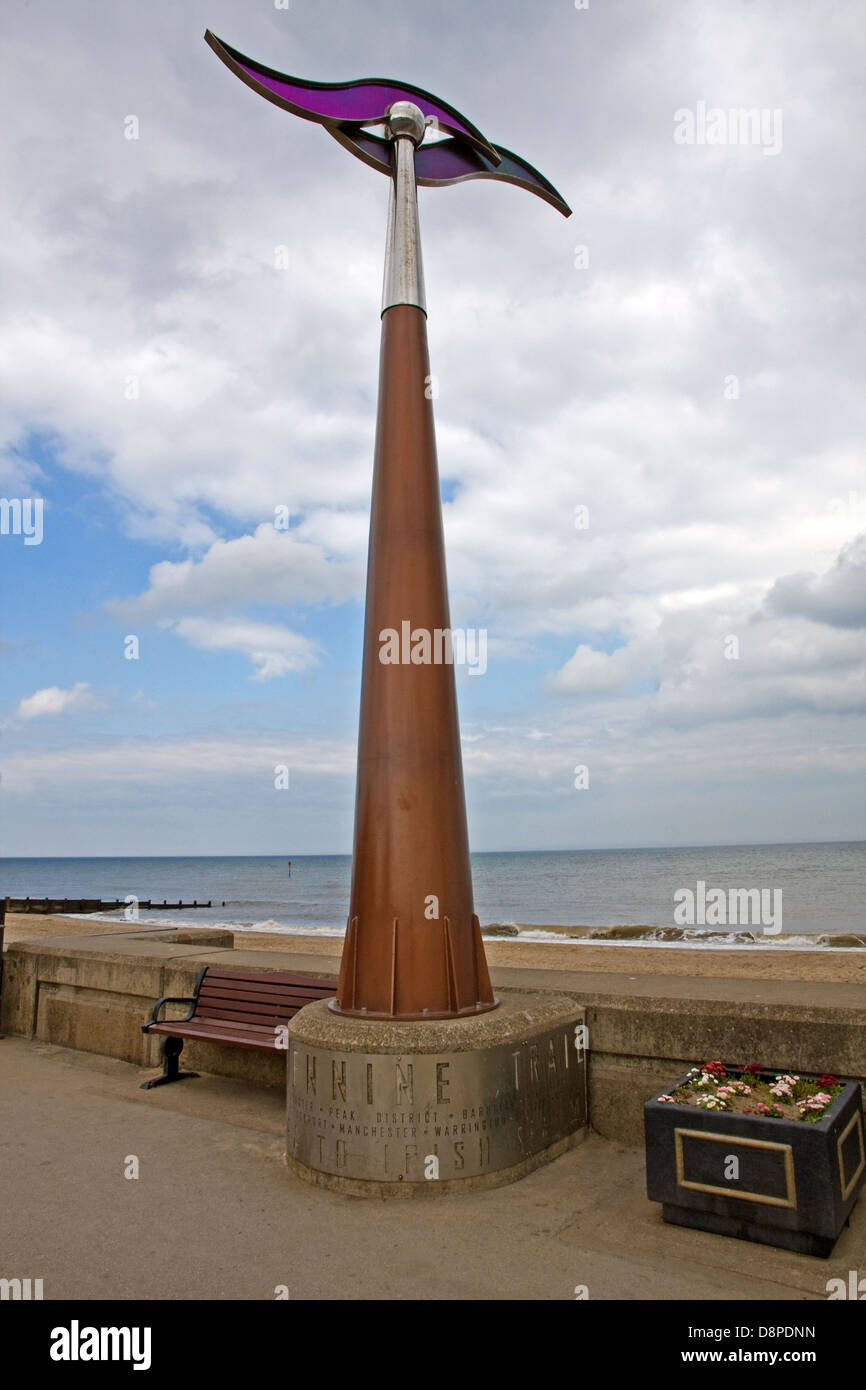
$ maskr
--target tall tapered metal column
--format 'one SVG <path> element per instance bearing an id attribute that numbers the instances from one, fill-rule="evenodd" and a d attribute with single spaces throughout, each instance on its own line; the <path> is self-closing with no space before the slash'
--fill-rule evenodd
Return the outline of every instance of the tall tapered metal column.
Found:
<path id="1" fill-rule="evenodd" d="M 574 1044 L 585 1014 L 566 996 L 519 993 L 493 998 L 472 892 L 431 391 L 415 184 L 439 188 L 473 179 L 496 180 L 529 190 L 568 216 L 570 210 L 554 187 L 527 160 L 491 142 L 446 100 L 401 80 L 375 78 L 329 84 L 288 75 L 248 57 L 207 31 L 206 41 L 240 80 L 275 106 L 320 125 L 354 157 L 390 178 L 391 192 L 383 301 L 379 396 L 369 550 L 350 915 L 336 1000 L 310 1002 L 290 1020 L 287 1057 L 287 1165 L 305 1181 L 362 1197 L 422 1197 L 513 1181 L 576 1144 L 586 1131 L 586 1056 Z M 440 139 L 423 143 L 426 124 L 436 125 Z M 456 1124 L 459 1114 L 483 1117 L 471 1125 Z"/>
<path id="2" fill-rule="evenodd" d="M 450 618 L 426 328 L 426 317 L 414 172 L 415 145 L 424 137 L 424 116 L 414 104 L 400 101 L 391 108 L 389 120 L 393 165 L 384 283 L 378 409 L 368 562 L 351 900 L 335 1010 L 347 1014 L 404 1020 L 462 1016 L 495 1008 L 472 892 L 454 668 L 447 660 L 422 659 L 436 653 L 435 633 L 450 635 Z M 449 651 L 443 636 L 439 638 L 439 655 Z"/>

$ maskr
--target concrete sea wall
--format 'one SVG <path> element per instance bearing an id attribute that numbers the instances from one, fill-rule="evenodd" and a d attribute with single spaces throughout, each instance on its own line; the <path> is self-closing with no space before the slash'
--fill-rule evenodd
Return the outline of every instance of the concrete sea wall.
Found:
<path id="1" fill-rule="evenodd" d="M 866 995 L 858 962 L 850 979 L 832 979 L 833 967 L 807 956 L 797 968 L 787 952 L 781 978 L 773 978 L 766 955 L 752 967 L 740 960 L 709 962 L 694 950 L 669 948 L 652 967 L 642 954 L 639 971 L 633 956 L 604 957 L 605 968 L 529 968 L 513 956 L 514 964 L 500 964 L 508 947 L 489 948 L 495 990 L 537 990 L 568 995 L 585 1008 L 589 1035 L 589 1113 L 591 1126 L 603 1136 L 632 1146 L 643 1143 L 643 1104 L 691 1066 L 709 1058 L 815 1074 L 827 1072 L 866 1084 Z M 140 1030 L 158 996 L 190 996 L 202 965 L 262 971 L 289 970 L 336 979 L 338 960 L 334 954 L 232 948 L 230 935 L 204 931 L 160 932 L 44 939 L 10 945 L 5 953 L 0 1018 L 0 1031 L 125 1060 L 143 1067 L 158 1067 L 158 1041 Z M 285 1083 L 285 1053 L 263 1054 L 213 1044 L 187 1043 L 183 1055 L 184 1067 L 278 1087 Z M 597 966 L 602 958 L 583 954 L 564 958 L 588 967 Z M 184 1008 L 170 1005 L 165 1016 L 182 1016 Z"/>

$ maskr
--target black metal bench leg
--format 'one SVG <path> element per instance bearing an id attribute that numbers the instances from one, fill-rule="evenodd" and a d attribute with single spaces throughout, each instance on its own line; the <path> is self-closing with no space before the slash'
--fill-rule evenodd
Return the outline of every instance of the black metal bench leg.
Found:
<path id="1" fill-rule="evenodd" d="M 197 1078 L 199 1074 L 192 1072 L 180 1072 L 179 1067 L 179 1057 L 183 1047 L 183 1039 L 166 1036 L 162 1038 L 160 1050 L 163 1061 L 163 1071 L 161 1075 L 141 1084 L 140 1089 L 150 1089 L 176 1081 Z"/>

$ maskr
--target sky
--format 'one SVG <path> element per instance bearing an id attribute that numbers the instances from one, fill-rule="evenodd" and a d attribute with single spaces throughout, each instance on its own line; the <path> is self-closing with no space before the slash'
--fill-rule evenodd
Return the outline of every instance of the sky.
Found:
<path id="1" fill-rule="evenodd" d="M 858 0 L 588 0 L 367 3 L 257 0 L 69 0 L 47 6 L 18 1 L 4 15 L 0 374 L 0 540 L 2 851 L 7 855 L 342 853 L 350 851 L 387 183 L 313 124 L 279 110 L 241 84 L 203 42 L 205 28 L 271 68 L 322 82 L 386 76 L 431 90 L 544 173 L 574 210 L 569 220 L 522 189 L 486 181 L 418 191 L 453 627 L 487 632 L 487 670 L 456 669 L 471 846 L 475 851 L 863 839 L 866 585 L 862 259 L 865 26 Z"/>

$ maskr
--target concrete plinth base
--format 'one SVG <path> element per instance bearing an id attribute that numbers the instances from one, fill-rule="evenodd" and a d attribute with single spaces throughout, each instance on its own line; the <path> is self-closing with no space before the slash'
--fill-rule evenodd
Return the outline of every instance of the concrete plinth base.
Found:
<path id="1" fill-rule="evenodd" d="M 355 1195 L 388 1196 L 431 1196 L 510 1183 L 559 1155 L 585 1136 L 587 1119 L 584 1011 L 563 995 L 514 992 L 493 1011 L 464 1019 L 411 1022 L 372 1021 L 334 1014 L 323 1000 L 304 1007 L 289 1024 L 287 1162 L 292 1171 L 312 1183 Z"/>

